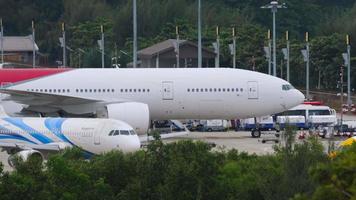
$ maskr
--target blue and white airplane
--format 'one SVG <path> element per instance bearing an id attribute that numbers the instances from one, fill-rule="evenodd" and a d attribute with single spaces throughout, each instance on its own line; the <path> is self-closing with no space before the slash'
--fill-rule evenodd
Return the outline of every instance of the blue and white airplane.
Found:
<path id="1" fill-rule="evenodd" d="M 126 123 L 121 121 L 109 119 L 66 118 L 16 118 L 5 116 L 0 117 L 0 147 L 9 154 L 9 163 L 12 167 L 15 156 L 18 156 L 25 160 L 32 156 L 38 156 L 43 160 L 47 158 L 48 154 L 58 152 L 66 148 L 77 147 L 81 147 L 88 155 L 104 153 L 115 149 L 120 150 L 125 153 L 135 151 L 140 148 L 140 140 L 133 128 Z"/>

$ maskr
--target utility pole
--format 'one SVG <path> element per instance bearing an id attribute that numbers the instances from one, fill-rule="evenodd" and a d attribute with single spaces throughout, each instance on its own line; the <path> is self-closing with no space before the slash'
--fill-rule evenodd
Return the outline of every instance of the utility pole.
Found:
<path id="1" fill-rule="evenodd" d="M 66 67 L 67 66 L 66 61 L 66 40 L 65 35 L 66 37 L 65 32 L 65 23 L 62 23 L 62 39 L 63 47 L 62 45 L 63 49 L 63 67 Z"/>
<path id="2" fill-rule="evenodd" d="M 104 34 L 104 29 L 102 24 L 101 26 L 101 54 L 102 64 L 102 68 L 105 68 L 105 56 L 104 58 L 105 54 L 105 49 Z"/>
<path id="3" fill-rule="evenodd" d="M 137 66 L 137 5 L 136 0 L 133 0 L 133 68 L 136 68 Z"/>
<path id="4" fill-rule="evenodd" d="M 177 58 L 176 63 L 176 67 L 179 68 L 180 68 L 180 44 L 178 43 L 180 43 L 179 39 L 180 41 L 179 32 L 179 28 L 180 27 L 176 26 L 176 60 Z"/>
<path id="5" fill-rule="evenodd" d="M 201 0 L 198 0 L 198 68 L 202 68 L 202 42 L 201 25 Z"/>
<path id="6" fill-rule="evenodd" d="M 1 28 L 0 32 L 0 36 L 1 36 L 0 40 L 1 44 L 0 43 L 1 53 L 1 63 L 4 63 L 4 49 L 3 45 L 4 39 L 3 26 L 3 22 L 1 17 L 0 22 L 0 30 Z"/>
<path id="7" fill-rule="evenodd" d="M 286 35 L 287 49 L 287 61 L 286 59 L 287 63 L 287 81 L 290 82 L 290 44 L 289 37 L 289 33 L 290 32 L 286 31 Z"/>
<path id="8" fill-rule="evenodd" d="M 33 60 L 32 67 L 35 68 L 36 58 L 36 52 L 35 37 L 35 25 L 33 19 L 32 22 L 32 36 L 33 52 Z"/>

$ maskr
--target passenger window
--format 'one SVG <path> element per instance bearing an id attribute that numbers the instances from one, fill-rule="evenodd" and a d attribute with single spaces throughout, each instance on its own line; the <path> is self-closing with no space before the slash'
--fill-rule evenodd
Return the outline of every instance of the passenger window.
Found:
<path id="1" fill-rule="evenodd" d="M 145 89 L 141 90 L 144 92 L 145 92 Z"/>
<path id="2" fill-rule="evenodd" d="M 132 92 L 132 89 L 129 89 L 129 92 Z"/>
<path id="3" fill-rule="evenodd" d="M 218 89 L 214 88 L 214 92 L 218 91 L 216 90 Z"/>
<path id="4" fill-rule="evenodd" d="M 67 89 L 67 92 L 70 93 L 70 89 Z"/>
<path id="5" fill-rule="evenodd" d="M 195 89 L 193 87 L 192 92 L 195 92 Z"/>
<path id="6" fill-rule="evenodd" d="M 132 90 L 135 92 L 136 92 L 136 89 Z"/>
<path id="7" fill-rule="evenodd" d="M 227 92 L 230 92 L 230 90 L 231 89 L 227 88 Z"/>
<path id="8" fill-rule="evenodd" d="M 114 89 L 110 90 L 114 93 L 115 90 Z"/>
<path id="9" fill-rule="evenodd" d="M 220 89 L 219 87 L 218 92 L 221 92 L 221 88 Z"/>
<path id="10" fill-rule="evenodd" d="M 209 91 L 212 92 L 212 88 L 210 88 Z"/>
<path id="11" fill-rule="evenodd" d="M 120 133 L 122 135 L 130 135 L 129 131 L 127 130 L 121 130 Z"/>
<path id="12" fill-rule="evenodd" d="M 187 92 L 190 92 L 190 89 L 187 89 Z"/>
<path id="13" fill-rule="evenodd" d="M 141 92 L 141 89 L 138 89 L 138 92 Z"/>
<path id="14" fill-rule="evenodd" d="M 241 88 L 240 91 L 243 92 L 243 88 Z"/>
<path id="15" fill-rule="evenodd" d="M 101 91 L 101 89 L 98 89 L 99 94 Z"/>
<path id="16" fill-rule="evenodd" d="M 209 89 L 205 88 L 205 92 L 208 92 L 208 90 Z"/>
<path id="17" fill-rule="evenodd" d="M 223 88 L 222 91 L 225 92 L 225 88 Z"/>
<path id="18" fill-rule="evenodd" d="M 202 87 L 200 90 L 202 93 L 204 91 Z"/>
<path id="19" fill-rule="evenodd" d="M 62 89 L 62 92 L 65 93 L 65 89 Z"/>
<path id="20" fill-rule="evenodd" d="M 122 94 L 124 90 L 122 88 L 121 90 L 120 90 Z"/>
<path id="21" fill-rule="evenodd" d="M 234 92 L 234 88 L 232 88 L 231 91 Z"/>
<path id="22" fill-rule="evenodd" d="M 96 93 L 96 89 L 94 89 L 93 92 Z"/>
<path id="23" fill-rule="evenodd" d="M 147 92 L 150 92 L 150 89 L 147 89 Z"/>

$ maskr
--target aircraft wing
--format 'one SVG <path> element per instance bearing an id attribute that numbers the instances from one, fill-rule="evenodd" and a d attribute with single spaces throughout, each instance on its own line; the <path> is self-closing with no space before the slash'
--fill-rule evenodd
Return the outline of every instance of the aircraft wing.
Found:
<path id="1" fill-rule="evenodd" d="M 47 151 L 59 151 L 62 149 L 59 144 L 32 144 L 14 143 L 10 143 L 0 142 L 0 148 L 8 152 L 13 152 L 15 149 L 15 153 L 16 152 L 23 150 L 31 150 L 29 149 L 37 150 L 41 152 Z"/>
<path id="2" fill-rule="evenodd" d="M 59 105 L 69 105 L 86 104 L 91 103 L 100 102 L 100 100 L 70 96 L 65 95 L 60 93 L 58 94 L 51 94 L 36 92 L 8 89 L 0 89 L 0 93 L 6 94 L 10 95 L 2 100 L 7 101 L 14 101 L 18 103 L 27 105 L 36 106 L 46 106 L 50 105 L 54 106 Z"/>
<path id="3" fill-rule="evenodd" d="M 74 114 L 82 114 L 93 113 L 96 109 L 108 104 L 116 103 L 120 103 L 127 102 L 127 100 L 121 99 L 107 99 L 109 98 L 96 99 L 84 97 L 69 96 L 64 93 L 60 93 L 52 94 L 37 92 L 19 90 L 9 89 L 0 89 L 0 93 L 9 95 L 2 100 L 5 101 L 13 101 L 28 106 L 25 110 L 37 112 L 55 112 L 61 110 Z"/>
<path id="4" fill-rule="evenodd" d="M 175 138 L 183 136 L 187 136 L 190 132 L 187 130 L 179 132 L 165 133 L 167 134 L 160 134 L 160 138 L 163 140 L 168 139 Z M 139 135 L 140 142 L 145 144 L 146 143 L 147 143 L 154 140 L 154 137 L 145 135 L 141 135 L 140 137 Z"/>

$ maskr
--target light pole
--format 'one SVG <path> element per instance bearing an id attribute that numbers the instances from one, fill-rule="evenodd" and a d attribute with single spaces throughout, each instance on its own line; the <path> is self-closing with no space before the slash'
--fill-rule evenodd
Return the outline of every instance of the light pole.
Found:
<path id="1" fill-rule="evenodd" d="M 232 30 L 233 40 L 233 52 L 232 50 L 233 54 L 233 67 L 235 70 L 236 66 L 236 36 L 235 29 L 233 26 Z"/>
<path id="2" fill-rule="evenodd" d="M 286 8 L 285 4 L 284 3 L 280 5 L 279 3 L 278 5 L 278 1 L 271 1 L 270 4 L 268 4 L 264 6 L 260 7 L 263 9 L 271 9 L 271 10 L 273 14 L 273 41 L 272 39 L 273 45 L 273 75 L 276 76 L 276 42 L 276 16 L 275 16 L 278 9 L 282 8 Z"/>
<path id="3" fill-rule="evenodd" d="M 198 68 L 201 68 L 202 66 L 202 43 L 201 26 L 201 0 L 198 0 Z"/>
<path id="4" fill-rule="evenodd" d="M 270 30 L 268 30 L 267 36 L 268 42 L 268 46 L 266 46 L 264 47 L 265 55 L 266 59 L 268 63 L 268 74 L 271 75 L 271 43 Z"/>
<path id="5" fill-rule="evenodd" d="M 137 5 L 136 0 L 133 0 L 133 68 L 136 68 L 137 66 Z"/>
<path id="6" fill-rule="evenodd" d="M 36 51 L 35 38 L 35 28 L 34 21 L 32 21 L 32 36 L 33 52 L 33 60 L 32 67 L 35 68 Z"/>
<path id="7" fill-rule="evenodd" d="M 3 32 L 3 26 L 2 17 L 0 20 L 0 30 L 1 28 L 0 33 L 0 38 L 1 36 L 0 40 L 1 44 L 0 43 L 1 53 L 1 63 L 4 63 L 4 55 L 3 40 L 4 42 L 3 37 L 4 37 Z"/>
<path id="8" fill-rule="evenodd" d="M 65 25 L 66 24 L 62 23 L 62 42 L 63 46 L 62 44 L 63 50 L 63 67 L 66 67 L 66 45 L 65 30 Z"/>
<path id="9" fill-rule="evenodd" d="M 220 67 L 220 45 L 219 32 L 219 28 L 217 25 L 216 30 L 216 43 L 214 44 L 213 45 L 215 49 L 216 56 L 215 63 L 215 67 L 218 68 Z"/>
<path id="10" fill-rule="evenodd" d="M 350 54 L 351 49 L 349 35 L 346 36 L 347 50 L 347 69 L 348 67 L 347 74 L 348 91 L 347 105 L 348 103 L 349 111 L 352 103 L 351 94 L 351 71 Z"/>
<path id="11" fill-rule="evenodd" d="M 306 32 L 305 37 L 306 45 L 306 49 L 301 50 L 301 52 L 303 56 L 304 60 L 306 63 L 306 99 L 308 100 L 310 99 L 309 90 L 309 70 L 310 58 L 310 54 L 309 39 L 308 32 Z"/>
<path id="12" fill-rule="evenodd" d="M 232 64 L 233 62 L 233 67 L 235 70 L 236 66 L 236 38 L 235 29 L 233 26 L 232 31 L 232 39 L 233 43 L 231 44 L 229 44 L 229 46 L 230 52 L 233 57 Z"/>
<path id="13" fill-rule="evenodd" d="M 289 33 L 290 32 L 286 31 L 286 36 L 287 48 L 286 46 L 287 52 L 286 51 L 287 55 L 286 60 L 287 62 L 287 81 L 290 82 L 290 44 L 289 37 Z"/>
<path id="14" fill-rule="evenodd" d="M 180 41 L 179 34 L 179 28 L 180 27 L 176 26 L 176 43 L 175 47 L 176 53 L 176 67 L 179 68 L 180 68 L 180 46 L 179 41 L 180 43 L 179 39 Z"/>
<path id="15" fill-rule="evenodd" d="M 102 64 L 102 68 L 105 68 L 105 64 L 104 61 L 105 63 L 104 59 L 105 61 L 104 57 L 105 51 L 104 44 L 105 46 L 104 39 L 104 32 L 103 25 L 101 25 L 101 39 L 100 41 L 101 45 L 100 43 L 101 54 Z"/>

